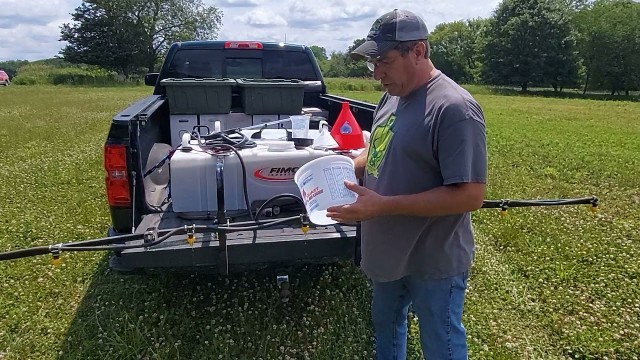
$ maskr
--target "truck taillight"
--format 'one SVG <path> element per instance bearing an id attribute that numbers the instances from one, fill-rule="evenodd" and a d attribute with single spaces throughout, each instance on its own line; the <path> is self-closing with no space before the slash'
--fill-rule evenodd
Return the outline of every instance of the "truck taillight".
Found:
<path id="1" fill-rule="evenodd" d="M 129 186 L 126 156 L 126 147 L 122 145 L 109 144 L 104 146 L 104 165 L 106 172 L 106 179 L 105 177 L 107 196 L 109 205 L 125 207 L 131 206 L 131 198 L 129 190 Z"/>
<path id="2" fill-rule="evenodd" d="M 225 42 L 225 48 L 230 49 L 263 49 L 263 45 L 261 42 L 243 41 L 227 41 L 229 42 Z"/>

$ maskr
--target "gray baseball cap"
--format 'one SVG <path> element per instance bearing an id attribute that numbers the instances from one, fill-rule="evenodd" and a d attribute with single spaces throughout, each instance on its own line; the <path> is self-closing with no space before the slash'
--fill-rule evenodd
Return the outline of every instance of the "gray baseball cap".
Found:
<path id="1" fill-rule="evenodd" d="M 352 51 L 350 55 L 354 59 L 358 60 L 364 58 L 375 58 L 380 56 L 392 49 L 400 42 L 418 40 L 426 40 L 428 37 L 428 30 L 426 25 L 420 17 L 409 11 L 396 9 L 383 15 L 374 22 L 364 43 Z"/>

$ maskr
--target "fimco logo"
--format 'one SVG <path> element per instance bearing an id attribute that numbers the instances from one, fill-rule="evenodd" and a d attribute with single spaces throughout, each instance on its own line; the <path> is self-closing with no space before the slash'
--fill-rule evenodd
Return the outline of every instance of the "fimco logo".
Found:
<path id="1" fill-rule="evenodd" d="M 268 167 L 266 168 L 262 168 L 255 171 L 254 174 L 255 177 L 261 180 L 268 181 L 288 181 L 293 180 L 295 173 L 300 167 Z"/>

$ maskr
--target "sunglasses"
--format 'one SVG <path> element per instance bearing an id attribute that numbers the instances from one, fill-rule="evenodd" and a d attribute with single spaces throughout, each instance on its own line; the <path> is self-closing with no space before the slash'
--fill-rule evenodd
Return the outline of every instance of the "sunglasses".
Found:
<path id="1" fill-rule="evenodd" d="M 389 66 L 399 58 L 403 56 L 399 55 L 398 55 L 390 59 L 388 58 L 388 54 L 385 54 L 385 55 L 378 57 L 374 59 L 367 59 L 366 64 L 368 69 L 373 72 L 374 71 L 376 67 L 383 68 L 385 68 Z"/>

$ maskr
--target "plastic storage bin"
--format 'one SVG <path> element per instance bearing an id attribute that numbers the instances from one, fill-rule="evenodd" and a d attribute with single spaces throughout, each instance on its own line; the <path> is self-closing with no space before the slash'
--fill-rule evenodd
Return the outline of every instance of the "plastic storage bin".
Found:
<path id="1" fill-rule="evenodd" d="M 301 114 L 303 102 L 305 85 L 303 81 L 299 80 L 275 79 L 247 79 L 243 78 L 237 80 L 238 87 L 240 88 L 243 108 L 246 114 L 255 115 L 294 115 Z"/>
<path id="2" fill-rule="evenodd" d="M 169 103 L 170 114 L 216 114 L 229 113 L 231 108 L 232 96 L 232 89 L 235 85 L 236 81 L 232 79 L 217 79 L 209 78 L 199 79 L 185 78 L 181 79 L 175 78 L 161 80 L 161 85 L 165 86 Z"/>

